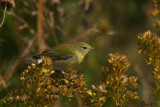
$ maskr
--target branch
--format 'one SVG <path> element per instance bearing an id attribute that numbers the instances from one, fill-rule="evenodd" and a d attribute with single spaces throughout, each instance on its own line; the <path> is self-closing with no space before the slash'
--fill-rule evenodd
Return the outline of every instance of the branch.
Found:
<path id="1" fill-rule="evenodd" d="M 96 33 L 108 35 L 113 35 L 117 34 L 117 32 L 111 31 L 102 32 L 99 28 L 98 30 L 94 25 L 93 27 L 89 29 L 85 32 L 81 34 L 77 37 L 73 39 L 71 39 L 68 41 L 64 43 L 72 43 L 80 41 L 85 39 L 91 36 L 94 36 L 95 34 Z"/>
<path id="2" fill-rule="evenodd" d="M 38 11 L 37 22 L 37 26 L 38 30 L 37 28 L 38 32 L 38 36 L 37 34 L 38 40 L 38 46 L 39 52 L 42 52 L 45 48 L 45 43 L 43 35 L 44 33 L 43 26 L 44 22 L 43 24 L 44 20 L 43 13 L 43 7 L 44 3 L 43 5 L 43 0 L 38 0 Z"/>
<path id="3" fill-rule="evenodd" d="M 3 24 L 5 19 L 5 15 L 7 10 L 7 6 L 5 6 L 3 16 L 2 21 L 0 25 L 1 28 Z"/>
<path id="4" fill-rule="evenodd" d="M 32 35 L 35 35 L 35 31 L 23 18 L 15 13 L 14 14 L 10 14 L 17 19 L 19 21 L 23 23 L 24 26 L 25 24 L 26 28 L 27 26 L 29 30 Z M 22 26 L 20 26 L 19 28 L 21 31 L 22 27 Z"/>
<path id="5" fill-rule="evenodd" d="M 9 61 L 5 60 L 2 65 L 0 69 L 0 74 L 1 74 L 8 64 L 8 62 Z"/>
<path id="6" fill-rule="evenodd" d="M 68 41 L 64 43 L 71 43 L 80 41 L 85 39 L 86 38 L 90 37 L 88 36 L 93 36 L 92 32 L 93 33 L 100 33 L 100 31 L 94 27 L 81 34 L 76 38 L 72 39 L 71 39 Z"/>
<path id="7" fill-rule="evenodd" d="M 3 88 L 7 89 L 7 87 L 6 83 L 2 77 L 0 75 L 0 79 L 2 82 Z"/>
<path id="8" fill-rule="evenodd" d="M 10 79 L 16 70 L 16 67 L 19 65 L 20 61 L 21 60 L 17 59 L 14 64 L 10 67 L 8 69 L 5 73 L 4 80 L 7 81 Z M 28 44 L 28 45 L 20 55 L 20 57 L 23 57 L 27 55 L 30 51 L 33 46 L 36 42 L 35 43 L 36 37 L 36 35 Z"/>

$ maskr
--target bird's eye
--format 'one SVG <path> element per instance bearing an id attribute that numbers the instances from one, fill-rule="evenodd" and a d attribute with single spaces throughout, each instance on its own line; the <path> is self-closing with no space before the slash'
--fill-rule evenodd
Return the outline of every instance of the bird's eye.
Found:
<path id="1" fill-rule="evenodd" d="M 87 47 L 82 47 L 83 49 L 87 49 Z"/>

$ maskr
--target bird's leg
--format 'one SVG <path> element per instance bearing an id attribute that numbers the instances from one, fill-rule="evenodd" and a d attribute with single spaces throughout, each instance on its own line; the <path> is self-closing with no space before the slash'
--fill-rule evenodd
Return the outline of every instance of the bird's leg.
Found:
<path id="1" fill-rule="evenodd" d="M 60 70 L 61 73 L 67 75 L 69 74 L 64 71 L 64 70 Z"/>

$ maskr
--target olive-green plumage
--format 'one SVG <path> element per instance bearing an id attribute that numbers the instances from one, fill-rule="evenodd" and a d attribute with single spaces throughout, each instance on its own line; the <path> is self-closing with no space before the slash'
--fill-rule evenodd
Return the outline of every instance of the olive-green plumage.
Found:
<path id="1" fill-rule="evenodd" d="M 31 57 L 34 59 L 40 59 L 41 57 L 42 56 L 51 58 L 51 59 L 53 63 L 53 68 L 56 70 L 64 70 L 75 66 L 81 63 L 83 59 L 90 50 L 93 49 L 95 49 L 90 46 L 90 45 L 84 42 L 75 42 L 77 43 L 69 44 L 65 44 L 59 45 L 54 48 L 50 50 L 47 50 L 38 55 Z"/>

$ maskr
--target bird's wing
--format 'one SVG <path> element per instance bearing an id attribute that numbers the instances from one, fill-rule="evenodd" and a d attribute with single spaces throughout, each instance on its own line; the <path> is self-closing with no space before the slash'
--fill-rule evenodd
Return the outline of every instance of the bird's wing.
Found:
<path id="1" fill-rule="evenodd" d="M 74 56 L 75 55 L 74 50 L 71 49 L 70 45 L 63 44 L 58 46 L 57 45 L 54 49 L 50 50 L 47 50 L 42 53 L 42 54 L 51 58 L 54 60 L 62 60 L 70 58 Z"/>

